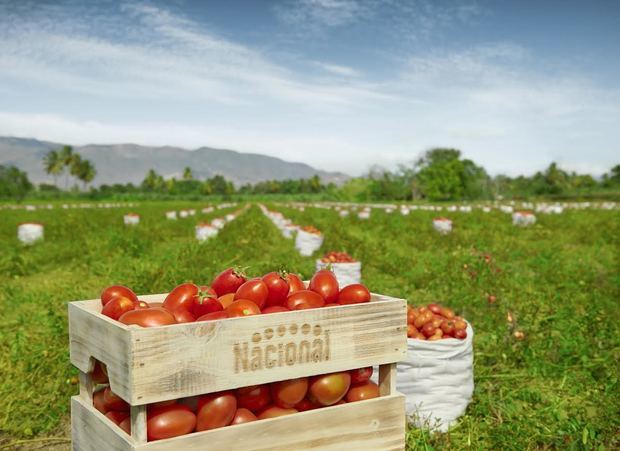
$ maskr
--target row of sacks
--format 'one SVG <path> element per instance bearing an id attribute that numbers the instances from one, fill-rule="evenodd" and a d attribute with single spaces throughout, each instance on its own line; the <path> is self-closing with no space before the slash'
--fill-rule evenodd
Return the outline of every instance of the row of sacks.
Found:
<path id="1" fill-rule="evenodd" d="M 302 227 L 293 223 L 280 212 L 268 210 L 262 203 L 259 207 L 265 216 L 272 221 L 275 226 L 279 229 L 285 238 L 295 238 L 295 246 L 301 256 L 311 256 L 322 246 L 323 240 L 323 234 L 315 228 L 310 226 Z"/>
<path id="2" fill-rule="evenodd" d="M 60 205 L 59 208 L 66 209 L 80 209 L 103 208 L 118 208 L 135 207 L 139 204 L 132 202 L 125 203 L 117 202 L 114 203 L 105 202 L 101 203 L 77 203 L 69 204 L 65 203 Z M 24 205 L 14 205 L 0 205 L 0 209 L 33 211 L 40 210 L 51 210 L 56 208 L 53 204 L 37 205 L 28 204 Z"/>

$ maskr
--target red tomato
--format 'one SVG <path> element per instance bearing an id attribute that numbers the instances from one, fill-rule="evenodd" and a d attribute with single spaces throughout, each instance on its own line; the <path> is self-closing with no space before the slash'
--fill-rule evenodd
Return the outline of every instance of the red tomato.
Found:
<path id="1" fill-rule="evenodd" d="M 453 310 L 450 309 L 442 306 L 440 314 L 447 319 L 451 320 L 455 318 L 455 314 L 454 314 Z"/>
<path id="2" fill-rule="evenodd" d="M 163 307 L 169 311 L 173 311 L 179 308 L 183 308 L 187 310 L 191 311 L 194 299 L 202 293 L 200 287 L 192 283 L 185 283 L 175 287 L 166 297 L 163 303 Z M 216 294 L 211 290 L 212 295 Z M 206 296 L 209 290 L 204 295 Z"/>
<path id="3" fill-rule="evenodd" d="M 464 320 L 460 319 L 456 320 L 455 319 L 454 324 L 455 330 L 466 330 L 467 326 L 467 324 Z"/>
<path id="4" fill-rule="evenodd" d="M 333 405 L 342 399 L 346 394 L 350 387 L 351 375 L 347 372 L 338 372 L 324 375 L 316 376 L 311 377 L 309 385 L 308 399 L 313 402 L 325 406 Z"/>
<path id="5" fill-rule="evenodd" d="M 343 288 L 339 293 L 337 302 L 342 305 L 354 304 L 368 302 L 370 301 L 371 297 L 369 290 L 365 286 L 361 284 L 352 284 Z"/>
<path id="6" fill-rule="evenodd" d="M 152 306 L 150 305 L 144 301 L 137 301 L 139 302 L 135 303 L 135 309 L 142 309 L 149 308 Z"/>
<path id="7" fill-rule="evenodd" d="M 253 302 L 261 309 L 265 306 L 269 292 L 267 285 L 260 279 L 253 279 L 247 281 L 239 287 L 235 293 L 234 301 L 242 299 L 249 300 Z"/>
<path id="8" fill-rule="evenodd" d="M 441 323 L 440 327 L 443 332 L 444 335 L 453 335 L 455 330 L 454 323 L 453 321 L 449 320 L 445 320 Z"/>
<path id="9" fill-rule="evenodd" d="M 120 422 L 119 426 L 126 434 L 131 435 L 131 419 L 129 416 L 122 421 Z"/>
<path id="10" fill-rule="evenodd" d="M 129 417 L 129 412 L 127 411 L 121 412 L 123 411 L 109 411 L 104 415 L 118 426 L 121 422 Z"/>
<path id="11" fill-rule="evenodd" d="M 196 319 L 197 323 L 199 321 L 211 321 L 215 320 L 226 319 L 230 317 L 226 311 L 219 311 L 217 312 L 213 312 L 202 316 Z"/>
<path id="12" fill-rule="evenodd" d="M 154 308 L 154 307 L 163 308 L 163 302 L 151 302 L 150 304 L 149 302 L 149 307 Z"/>
<path id="13" fill-rule="evenodd" d="M 172 313 L 177 323 L 184 323 L 195 322 L 196 318 L 194 314 L 183 308 L 179 308 L 173 311 L 172 312 Z"/>
<path id="14" fill-rule="evenodd" d="M 273 401 L 276 406 L 284 408 L 291 408 L 300 402 L 305 398 L 308 388 L 308 377 L 303 377 L 301 378 L 291 379 L 272 383 L 270 388 Z"/>
<path id="15" fill-rule="evenodd" d="M 231 391 L 224 391 L 205 395 L 201 397 L 198 403 L 198 410 L 196 427 L 196 431 L 208 430 L 226 426 L 231 423 L 235 415 L 237 408 L 237 401 L 234 395 Z"/>
<path id="16" fill-rule="evenodd" d="M 255 413 L 262 410 L 264 408 L 271 402 L 271 398 L 269 386 L 266 384 L 258 385 L 245 387 L 235 390 L 235 394 L 237 399 L 238 407 L 247 409 Z"/>
<path id="17" fill-rule="evenodd" d="M 196 425 L 197 421 L 196 415 L 192 412 L 190 408 L 184 405 L 175 403 L 170 405 L 149 408 L 147 412 L 147 439 L 150 441 L 169 438 L 187 434 L 193 431 Z"/>
<path id="18" fill-rule="evenodd" d="M 129 407 L 128 403 L 111 391 L 110 387 L 106 387 L 103 392 L 103 400 L 106 411 L 128 411 Z"/>
<path id="19" fill-rule="evenodd" d="M 236 317 L 256 315 L 261 313 L 260 309 L 255 302 L 248 300 L 244 299 L 240 299 L 233 302 L 230 306 L 226 308 L 226 312 L 230 318 Z"/>
<path id="20" fill-rule="evenodd" d="M 297 291 L 304 290 L 306 289 L 305 285 L 301 278 L 297 275 L 292 273 L 288 273 L 286 277 L 287 281 L 289 285 L 289 295 Z"/>
<path id="21" fill-rule="evenodd" d="M 225 310 L 234 300 L 235 293 L 229 293 L 219 297 L 218 300 Z"/>
<path id="22" fill-rule="evenodd" d="M 108 410 L 105 406 L 104 397 L 104 390 L 103 389 L 96 391 L 93 395 L 93 407 L 100 412 L 105 415 L 106 414 Z"/>
<path id="23" fill-rule="evenodd" d="M 287 307 L 291 310 L 297 310 L 315 308 L 323 307 L 325 304 L 323 297 L 319 294 L 313 291 L 307 290 L 300 290 L 288 296 L 287 301 Z"/>
<path id="24" fill-rule="evenodd" d="M 349 371 L 351 378 L 351 384 L 353 385 L 367 382 L 373 374 L 373 366 L 368 367 L 356 369 Z"/>
<path id="25" fill-rule="evenodd" d="M 282 312 L 288 312 L 291 310 L 283 306 L 277 305 L 275 306 L 271 306 L 264 309 L 263 309 L 261 313 L 264 314 Z"/>
<path id="26" fill-rule="evenodd" d="M 251 411 L 245 408 L 239 408 L 236 412 L 231 424 L 240 424 L 255 421 L 258 419 Z"/>
<path id="27" fill-rule="evenodd" d="M 211 286 L 217 294 L 218 297 L 229 293 L 235 293 L 240 286 L 247 280 L 245 275 L 239 268 L 228 268 L 217 276 L 211 284 Z"/>
<path id="28" fill-rule="evenodd" d="M 467 337 L 467 333 L 466 330 L 462 329 L 456 329 L 454 332 L 454 337 L 458 339 L 464 339 Z M 516 330 L 515 335 L 516 333 L 516 332 L 520 332 Z M 515 336 L 517 336 L 516 334 Z"/>
<path id="29" fill-rule="evenodd" d="M 299 412 L 293 408 L 283 408 L 276 406 L 270 406 L 263 410 L 258 417 L 259 420 L 278 417 L 293 414 Z"/>
<path id="30" fill-rule="evenodd" d="M 268 293 L 265 306 L 269 307 L 270 306 L 283 305 L 285 302 L 290 290 L 289 283 L 279 272 L 270 272 L 262 277 L 262 281 L 267 285 Z"/>
<path id="31" fill-rule="evenodd" d="M 360 384 L 355 385 L 351 387 L 347 393 L 345 398 L 347 402 L 353 402 L 365 400 L 379 397 L 379 388 L 377 384 L 371 381 L 367 381 L 367 382 Z"/>
<path id="32" fill-rule="evenodd" d="M 424 325 L 421 330 L 422 334 L 427 338 L 433 336 L 438 329 L 437 328 L 432 322 L 429 322 Z"/>
<path id="33" fill-rule="evenodd" d="M 337 307 L 341 306 L 341 304 L 333 303 L 328 303 L 330 304 L 325 304 L 324 307 Z"/>
<path id="34" fill-rule="evenodd" d="M 127 325 L 134 324 L 144 327 L 153 327 L 173 324 L 177 324 L 173 315 L 167 310 L 163 308 L 159 308 L 158 307 L 145 309 L 135 310 L 127 312 L 120 317 L 119 321 Z"/>
<path id="35" fill-rule="evenodd" d="M 111 299 L 103 308 L 101 313 L 117 321 L 124 313 L 131 311 L 135 309 L 137 303 L 129 298 L 122 296 L 118 296 L 118 297 Z"/>
<path id="36" fill-rule="evenodd" d="M 430 303 L 432 304 L 428 304 L 427 308 L 434 314 L 439 315 L 441 314 L 442 307 L 439 305 L 435 303 Z"/>
<path id="37" fill-rule="evenodd" d="M 196 318 L 213 312 L 221 311 L 224 309 L 222 305 L 215 297 L 198 295 L 194 298 L 193 303 L 190 308 L 190 310 Z"/>
<path id="38" fill-rule="evenodd" d="M 91 375 L 92 379 L 95 384 L 105 384 L 109 382 L 105 367 L 105 364 L 97 360 L 95 360 L 94 368 Z"/>
<path id="39" fill-rule="evenodd" d="M 108 302 L 117 297 L 126 297 L 130 299 L 135 302 L 139 301 L 138 300 L 137 296 L 132 290 L 125 286 L 119 285 L 113 285 L 104 289 L 101 295 L 102 306 L 105 306 Z"/>
<path id="40" fill-rule="evenodd" d="M 309 290 L 313 291 L 321 295 L 324 299 L 326 303 L 336 302 L 338 300 L 339 290 L 338 282 L 333 272 L 328 270 L 320 270 L 313 275 L 309 285 Z"/>
<path id="41" fill-rule="evenodd" d="M 307 398 L 304 398 L 304 399 L 295 405 L 294 407 L 300 412 L 311 410 L 312 410 L 323 407 L 321 405 L 314 403 Z"/>

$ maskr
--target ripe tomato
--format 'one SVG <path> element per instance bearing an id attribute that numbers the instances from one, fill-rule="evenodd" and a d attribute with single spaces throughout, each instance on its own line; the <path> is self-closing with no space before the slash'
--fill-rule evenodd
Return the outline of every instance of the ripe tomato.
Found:
<path id="1" fill-rule="evenodd" d="M 256 413 L 266 407 L 271 402 L 271 398 L 269 386 L 266 384 L 258 385 L 245 387 L 235 390 L 235 393 L 237 400 L 238 407 L 247 409 L 255 413 Z"/>
<path id="2" fill-rule="evenodd" d="M 415 327 L 419 330 L 421 330 L 424 325 L 434 319 L 433 313 L 428 310 L 424 310 L 426 311 L 421 312 L 415 320 L 414 323 Z"/>
<path id="3" fill-rule="evenodd" d="M 418 315 L 417 311 L 414 309 L 408 306 L 407 315 L 407 321 L 409 324 L 413 324 Z"/>
<path id="4" fill-rule="evenodd" d="M 286 312 L 290 311 L 289 309 L 285 307 L 280 305 L 275 305 L 277 306 L 272 306 L 264 308 L 261 313 L 264 314 L 282 312 Z"/>
<path id="5" fill-rule="evenodd" d="M 91 375 L 92 379 L 95 384 L 105 384 L 109 382 L 105 367 L 105 364 L 95 359 L 95 364 Z"/>
<path id="6" fill-rule="evenodd" d="M 240 286 L 235 293 L 234 301 L 241 299 L 249 300 L 253 302 L 261 309 L 265 306 L 269 292 L 267 285 L 260 279 L 253 279 L 247 281 Z"/>
<path id="7" fill-rule="evenodd" d="M 248 300 L 244 299 L 240 299 L 234 301 L 230 306 L 226 308 L 226 312 L 230 318 L 255 315 L 262 313 L 260 309 L 255 302 Z"/>
<path id="8" fill-rule="evenodd" d="M 307 290 L 300 290 L 288 296 L 286 306 L 291 310 L 297 310 L 315 308 L 323 307 L 325 304 L 323 297 L 319 294 L 313 291 Z"/>
<path id="9" fill-rule="evenodd" d="M 196 319 L 197 323 L 199 321 L 210 321 L 224 319 L 230 318 L 227 311 L 219 311 L 217 312 L 213 312 L 202 316 Z"/>
<path id="10" fill-rule="evenodd" d="M 118 296 L 110 300 L 103 308 L 101 313 L 117 321 L 124 313 L 134 310 L 137 304 L 136 302 L 127 297 L 122 296 Z"/>
<path id="11" fill-rule="evenodd" d="M 211 286 L 216 292 L 218 297 L 230 293 L 235 293 L 240 286 L 247 280 L 245 274 L 238 268 L 229 268 L 217 275 L 211 284 Z"/>
<path id="12" fill-rule="evenodd" d="M 416 334 L 417 336 L 418 331 L 414 325 L 412 324 L 408 324 L 407 329 L 407 337 L 410 338 L 415 338 Z"/>
<path id="13" fill-rule="evenodd" d="M 442 339 L 443 337 L 443 331 L 439 328 L 437 329 L 436 329 L 434 334 L 432 336 L 428 337 L 427 337 L 429 341 L 433 341 Z"/>
<path id="14" fill-rule="evenodd" d="M 105 416 L 117 425 L 121 425 L 119 424 L 124 420 L 129 417 L 129 412 L 127 411 L 108 411 L 105 415 Z"/>
<path id="15" fill-rule="evenodd" d="M 370 301 L 371 297 L 369 290 L 365 286 L 361 284 L 352 284 L 345 287 L 340 291 L 337 302 L 342 305 L 362 303 Z"/>
<path id="16" fill-rule="evenodd" d="M 321 405 L 314 403 L 307 398 L 305 398 L 298 403 L 293 407 L 296 409 L 300 412 L 311 410 L 312 410 L 323 407 Z"/>
<path id="17" fill-rule="evenodd" d="M 163 308 L 159 308 L 158 307 L 145 309 L 135 310 L 127 312 L 120 317 L 119 321 L 127 325 L 134 324 L 144 327 L 153 327 L 173 324 L 177 324 L 173 315 L 167 310 Z"/>
<path id="18" fill-rule="evenodd" d="M 350 387 L 351 375 L 347 372 L 338 372 L 324 375 L 316 376 L 311 377 L 309 384 L 308 399 L 313 402 L 325 406 L 333 405 L 342 399 L 346 394 Z"/>
<path id="19" fill-rule="evenodd" d="M 304 282 L 302 280 L 297 274 L 289 273 L 286 277 L 287 281 L 289 285 L 289 295 L 297 291 L 304 290 L 306 289 Z"/>
<path id="20" fill-rule="evenodd" d="M 192 283 L 184 283 L 174 288 L 166 297 L 163 303 L 163 307 L 170 311 L 173 311 L 179 308 L 184 308 L 187 310 L 192 311 L 192 307 L 194 300 L 197 296 L 208 296 L 210 293 L 213 297 L 217 297 L 215 293 L 210 287 L 204 287 L 204 291 L 198 286 Z"/>
<path id="21" fill-rule="evenodd" d="M 303 377 L 301 378 L 291 379 L 272 383 L 270 388 L 273 401 L 276 406 L 284 408 L 291 408 L 304 399 L 307 393 L 308 387 L 308 377 Z"/>
<path id="22" fill-rule="evenodd" d="M 122 421 L 120 422 L 119 426 L 126 434 L 131 435 L 131 419 L 129 416 Z"/>
<path id="23" fill-rule="evenodd" d="M 238 408 L 232 421 L 231 424 L 240 424 L 255 421 L 258 419 L 251 411 L 245 408 Z"/>
<path id="24" fill-rule="evenodd" d="M 283 305 L 285 302 L 290 290 L 289 283 L 279 272 L 270 272 L 262 277 L 262 281 L 266 284 L 268 290 L 268 294 L 265 305 L 268 307 L 270 306 Z"/>
<path id="25" fill-rule="evenodd" d="M 454 314 L 453 310 L 450 309 L 442 306 L 440 314 L 447 319 L 451 320 L 455 318 L 455 314 Z"/>
<path id="26" fill-rule="evenodd" d="M 365 400 L 379 397 L 379 388 L 377 384 L 371 381 L 367 381 L 367 382 L 360 384 L 352 386 L 347 393 L 345 398 L 347 402 L 353 402 Z"/>
<path id="27" fill-rule="evenodd" d="M 105 306 L 108 302 L 117 297 L 125 297 L 130 299 L 135 302 L 139 301 L 136 295 L 130 288 L 120 285 L 113 285 L 106 288 L 102 291 L 101 296 L 102 305 Z"/>
<path id="28" fill-rule="evenodd" d="M 196 318 L 194 314 L 183 308 L 179 308 L 173 311 L 172 312 L 172 313 L 177 323 L 184 323 L 195 322 Z"/>
<path id="29" fill-rule="evenodd" d="M 438 315 L 441 314 L 441 306 L 435 303 L 430 303 L 432 304 L 428 304 L 427 308 L 434 314 Z"/>
<path id="30" fill-rule="evenodd" d="M 351 378 L 351 385 L 364 383 L 369 380 L 373 373 L 373 366 L 368 367 L 356 369 L 349 371 Z"/>
<path id="31" fill-rule="evenodd" d="M 221 303 L 214 297 L 213 298 L 211 294 L 204 296 L 200 294 L 193 299 L 193 302 L 190 308 L 191 313 L 196 317 L 200 317 L 209 313 L 220 311 L 224 309 Z"/>
<path id="32" fill-rule="evenodd" d="M 128 411 L 129 407 L 128 403 L 111 391 L 110 387 L 106 387 L 103 392 L 103 400 L 106 411 Z"/>
<path id="33" fill-rule="evenodd" d="M 330 304 L 326 304 L 322 307 L 338 307 L 342 304 L 332 303 L 328 303 Z"/>
<path id="34" fill-rule="evenodd" d="M 150 441 L 169 438 L 187 434 L 193 431 L 197 422 L 196 416 L 189 407 L 176 403 L 169 405 L 156 407 L 147 409 L 147 439 Z"/>
<path id="35" fill-rule="evenodd" d="M 327 304 L 328 303 L 337 302 L 339 293 L 339 287 L 338 282 L 333 272 L 328 270 L 320 270 L 313 275 L 309 285 L 309 290 L 313 291 L 321 295 Z"/>
<path id="36" fill-rule="evenodd" d="M 464 330 L 467 328 L 467 324 L 464 320 L 460 319 L 456 320 L 455 319 L 454 324 L 455 330 Z"/>
<path id="37" fill-rule="evenodd" d="M 258 417 L 259 420 L 278 417 L 293 414 L 299 412 L 293 408 L 283 408 L 276 406 L 270 406 L 263 410 Z"/>
<path id="38" fill-rule="evenodd" d="M 445 320 L 441 323 L 440 327 L 443 332 L 444 335 L 453 335 L 455 330 L 454 326 L 454 322 L 449 320 Z"/>
<path id="39" fill-rule="evenodd" d="M 234 300 L 235 293 L 229 293 L 219 297 L 218 300 L 225 310 Z"/>
<path id="40" fill-rule="evenodd" d="M 421 330 L 422 334 L 428 338 L 429 337 L 433 336 L 438 329 L 437 328 L 432 322 L 429 322 L 424 325 Z"/>
<path id="41" fill-rule="evenodd" d="M 142 309 L 149 308 L 152 306 L 150 305 L 144 301 L 137 301 L 139 302 L 135 303 L 135 309 Z"/>
<path id="42" fill-rule="evenodd" d="M 226 426 L 231 423 L 235 415 L 237 408 L 237 401 L 234 395 L 231 391 L 223 391 L 202 396 L 199 400 L 198 405 L 198 410 L 196 427 L 196 431 L 208 430 Z"/>
<path id="43" fill-rule="evenodd" d="M 100 389 L 93 394 L 93 406 L 104 415 L 106 414 L 108 410 L 105 406 L 104 397 L 104 389 Z"/>
<path id="44" fill-rule="evenodd" d="M 462 329 L 455 329 L 454 333 L 454 337 L 458 339 L 464 339 L 467 337 L 467 333 L 466 330 Z M 516 332 L 520 332 L 519 331 L 515 331 L 515 337 L 516 335 L 517 337 Z"/>

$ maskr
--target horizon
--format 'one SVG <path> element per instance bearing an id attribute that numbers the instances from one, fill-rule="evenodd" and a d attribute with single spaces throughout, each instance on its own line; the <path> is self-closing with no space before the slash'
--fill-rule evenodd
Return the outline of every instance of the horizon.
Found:
<path id="1" fill-rule="evenodd" d="M 600 176 L 618 162 L 620 107 L 620 62 L 614 57 L 619 37 L 620 4 L 613 2 L 559 2 L 504 4 L 469 2 L 304 0 L 265 3 L 135 2 L 81 4 L 70 0 L 47 5 L 32 1 L 0 3 L 0 83 L 0 134 L 75 145 L 131 144 L 190 149 L 205 147 L 264 155 L 306 164 L 321 170 L 359 176 L 376 164 L 391 170 L 399 164 L 409 164 L 431 147 L 453 147 L 494 175 L 530 175 L 543 170 L 554 160 L 562 169 Z"/>

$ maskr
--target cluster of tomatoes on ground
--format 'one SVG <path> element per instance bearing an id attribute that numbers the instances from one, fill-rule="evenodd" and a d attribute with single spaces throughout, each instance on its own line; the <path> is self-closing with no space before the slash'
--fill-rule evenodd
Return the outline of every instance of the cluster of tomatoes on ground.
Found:
<path id="1" fill-rule="evenodd" d="M 147 405 L 147 437 L 149 441 L 165 439 L 200 431 L 215 429 L 231 425 L 272 418 L 339 404 L 361 401 L 378 397 L 380 394 L 378 385 L 369 379 L 373 372 L 372 366 L 353 370 L 293 379 L 213 393 L 199 396 L 155 403 Z M 112 392 L 109 386 L 104 386 L 94 393 L 93 406 L 127 433 L 131 435 L 130 407 L 124 400 Z M 108 384 L 105 366 L 97 361 L 92 377 L 95 383 Z"/>
<path id="2" fill-rule="evenodd" d="M 215 277 L 210 286 L 185 283 L 177 286 L 168 294 L 162 303 L 148 303 L 140 300 L 132 290 L 124 286 L 116 285 L 107 288 L 101 293 L 102 314 L 128 325 L 134 324 L 144 327 L 149 327 L 198 321 L 206 321 L 270 313 L 362 303 L 370 301 L 371 296 L 369 291 L 363 284 L 353 284 L 340 288 L 335 275 L 330 270 L 322 270 L 315 273 L 307 287 L 298 275 L 284 272 L 271 272 L 259 278 L 248 279 L 242 271 L 234 268 L 228 268 Z"/>
<path id="3" fill-rule="evenodd" d="M 324 263 L 353 263 L 357 261 L 351 256 L 347 252 L 341 251 L 340 252 L 336 251 L 331 251 L 323 256 L 321 260 Z"/>
<path id="4" fill-rule="evenodd" d="M 418 339 L 432 341 L 451 338 L 464 339 L 467 337 L 467 323 L 462 317 L 456 316 L 453 310 L 435 303 L 431 303 L 426 306 L 415 308 L 408 306 L 407 317 L 408 327 L 407 332 L 408 338 Z"/>

